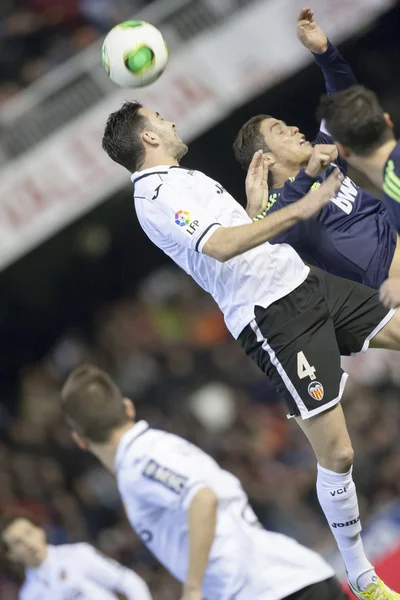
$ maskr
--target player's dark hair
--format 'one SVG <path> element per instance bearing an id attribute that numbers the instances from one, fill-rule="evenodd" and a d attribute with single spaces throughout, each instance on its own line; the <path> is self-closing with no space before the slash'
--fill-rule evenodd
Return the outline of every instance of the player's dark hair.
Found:
<path id="1" fill-rule="evenodd" d="M 125 411 L 121 392 L 107 373 L 94 365 L 85 364 L 74 369 L 63 386 L 61 393 L 61 407 L 71 427 L 79 434 L 94 442 L 102 443 L 107 442 L 113 430 L 131 421 Z"/>
<path id="2" fill-rule="evenodd" d="M 248 120 L 240 129 L 233 143 L 233 151 L 236 159 L 244 170 L 247 172 L 254 155 L 257 150 L 263 150 L 263 152 L 269 152 L 271 151 L 265 141 L 264 137 L 261 132 L 261 123 L 266 119 L 272 118 L 270 115 L 263 114 L 259 114 Z M 273 176 L 271 170 L 268 173 L 268 184 L 271 189 L 273 186 Z"/>
<path id="3" fill-rule="evenodd" d="M 319 120 L 325 120 L 327 129 L 335 141 L 339 142 L 360 156 L 367 156 L 387 141 L 392 138 L 393 134 L 384 117 L 384 111 L 374 92 L 362 86 L 354 86 L 335 94 L 322 97 L 318 108 L 317 115 Z"/>
<path id="4" fill-rule="evenodd" d="M 139 111 L 143 106 L 137 102 L 125 102 L 120 109 L 110 114 L 106 123 L 102 141 L 102 147 L 109 156 L 113 160 L 124 167 L 132 173 L 141 168 L 145 158 L 145 148 L 141 139 L 140 135 L 149 124 L 147 117 L 143 116 Z"/>

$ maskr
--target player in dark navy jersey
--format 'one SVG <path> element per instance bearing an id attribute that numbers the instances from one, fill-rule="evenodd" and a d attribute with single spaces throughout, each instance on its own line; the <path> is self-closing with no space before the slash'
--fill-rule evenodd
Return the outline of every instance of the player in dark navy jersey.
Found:
<path id="1" fill-rule="evenodd" d="M 374 92 L 361 86 L 354 86 L 332 97 L 326 97 L 322 98 L 318 112 L 324 117 L 342 156 L 363 173 L 379 188 L 383 189 L 384 195 L 384 204 L 390 221 L 394 228 L 400 233 L 400 142 L 396 142 L 390 117 L 381 106 Z M 381 286 L 381 299 L 387 307 L 396 307 L 400 305 L 400 280 L 392 277 Z"/>
<path id="2" fill-rule="evenodd" d="M 300 223 L 275 238 L 273 242 L 290 244 L 305 262 L 319 267 L 331 273 L 377 288 L 388 278 L 394 260 L 400 260 L 396 253 L 397 236 L 390 223 L 384 206 L 379 199 L 356 185 L 347 175 L 347 162 L 343 157 L 339 157 L 331 136 L 323 125 L 313 144 L 308 143 L 296 127 L 290 127 L 278 119 L 264 115 L 251 118 L 241 129 L 234 144 L 235 156 L 246 170 L 255 150 L 263 148 L 265 160 L 268 166 L 270 191 L 268 204 L 261 212 L 259 207 L 248 207 L 248 214 L 256 221 L 298 200 L 311 190 L 319 186 L 338 164 L 345 177 L 337 196 L 310 221 Z M 325 77 L 327 93 L 333 97 L 339 92 L 357 84 L 354 74 L 335 47 L 329 42 L 324 32 L 313 19 L 313 13 L 307 8 L 300 13 L 297 25 L 297 34 L 301 42 L 312 52 Z M 398 194 L 400 199 L 400 181 Z"/>

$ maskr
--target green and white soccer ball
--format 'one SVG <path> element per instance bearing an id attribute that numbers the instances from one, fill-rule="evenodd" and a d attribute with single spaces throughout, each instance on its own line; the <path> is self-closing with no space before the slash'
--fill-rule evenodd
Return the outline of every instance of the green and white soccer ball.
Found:
<path id="1" fill-rule="evenodd" d="M 160 31 L 152 25 L 143 21 L 127 21 L 115 26 L 107 35 L 102 46 L 102 63 L 111 80 L 120 86 L 134 88 L 149 85 L 158 79 L 166 68 L 168 60 L 168 50 L 164 39 Z"/>

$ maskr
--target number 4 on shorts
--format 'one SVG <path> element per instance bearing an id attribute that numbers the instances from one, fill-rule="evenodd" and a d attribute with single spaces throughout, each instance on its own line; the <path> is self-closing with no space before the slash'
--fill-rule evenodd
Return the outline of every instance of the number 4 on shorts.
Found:
<path id="1" fill-rule="evenodd" d="M 316 379 L 315 373 L 316 369 L 310 365 L 302 351 L 297 353 L 297 372 L 299 379 L 304 379 L 302 378 L 308 377 L 312 380 Z"/>

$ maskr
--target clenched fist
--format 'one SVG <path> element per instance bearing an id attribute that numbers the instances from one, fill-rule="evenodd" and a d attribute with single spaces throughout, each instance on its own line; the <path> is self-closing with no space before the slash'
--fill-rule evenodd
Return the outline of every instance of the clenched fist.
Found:
<path id="1" fill-rule="evenodd" d="M 332 144 L 317 144 L 314 148 L 310 159 L 305 171 L 308 175 L 315 178 L 327 169 L 331 162 L 333 162 L 337 159 L 338 155 L 338 151 L 336 145 Z"/>

